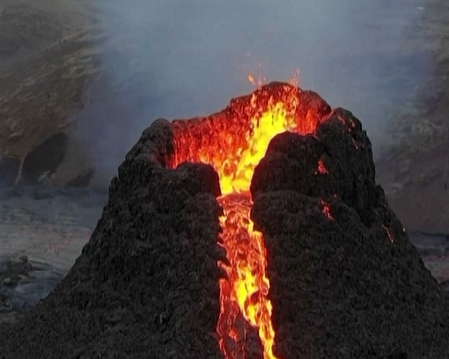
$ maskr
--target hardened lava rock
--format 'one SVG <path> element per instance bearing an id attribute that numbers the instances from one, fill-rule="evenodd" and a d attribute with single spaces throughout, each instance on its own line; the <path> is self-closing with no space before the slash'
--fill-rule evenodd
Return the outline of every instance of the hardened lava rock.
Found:
<path id="1" fill-rule="evenodd" d="M 269 296 L 273 305 L 273 325 L 276 333 L 275 352 L 281 359 L 322 358 L 385 358 L 432 359 L 449 358 L 449 308 L 440 286 L 425 267 L 416 249 L 409 241 L 406 231 L 389 207 L 382 188 L 376 185 L 370 142 L 359 121 L 348 111 L 337 109 L 317 129 L 313 135 L 302 136 L 286 132 L 273 138 L 265 156 L 256 168 L 251 185 L 254 202 L 252 214 L 256 227 L 264 233 L 268 256 L 268 274 L 271 286 Z"/>
<path id="2" fill-rule="evenodd" d="M 174 171 L 163 167 L 163 163 L 172 150 L 170 124 L 164 121 L 156 121 L 142 136 L 126 157 L 110 187 L 109 200 L 92 236 L 69 273 L 51 294 L 35 308 L 13 324 L 3 325 L 0 329 L 0 359 L 22 359 L 129 358 L 142 359 L 197 358 L 222 359 L 215 334 L 219 311 L 218 260 L 223 260 L 223 254 L 216 243 L 219 231 L 218 217 L 221 210 L 215 199 L 220 193 L 217 173 L 207 164 L 184 164 Z"/>
<path id="3" fill-rule="evenodd" d="M 442 289 L 426 268 L 399 221 L 389 207 L 383 191 L 376 183 L 370 143 L 358 120 L 342 108 L 334 110 L 314 92 L 300 90 L 286 84 L 274 83 L 263 87 L 251 95 L 235 99 L 221 112 L 202 119 L 168 122 L 160 119 L 145 130 L 137 144 L 130 150 L 111 183 L 108 202 L 92 236 L 69 273 L 48 297 L 14 323 L 0 326 L 0 359 L 90 359 L 94 358 L 139 359 L 224 359 L 219 349 L 216 328 L 220 310 L 218 280 L 224 276 L 217 266 L 218 261 L 226 262 L 225 253 L 218 245 L 220 229 L 218 217 L 223 213 L 215 198 L 221 195 L 217 172 L 209 165 L 191 162 L 209 162 L 218 168 L 247 145 L 247 132 L 253 127 L 252 118 L 266 110 L 267 104 L 280 100 L 295 114 L 297 133 L 283 133 L 273 138 L 264 157 L 255 169 L 251 184 L 253 200 L 252 219 L 265 238 L 273 325 L 276 333 L 274 350 L 278 359 L 449 359 L 449 305 Z M 262 359 L 256 344 L 247 359 Z M 252 102 L 257 97 L 262 105 Z"/>

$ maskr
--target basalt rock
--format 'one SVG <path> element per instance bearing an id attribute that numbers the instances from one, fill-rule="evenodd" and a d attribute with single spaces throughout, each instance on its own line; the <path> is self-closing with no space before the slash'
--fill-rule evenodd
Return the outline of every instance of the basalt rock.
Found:
<path id="1" fill-rule="evenodd" d="M 376 185 L 370 142 L 359 121 L 349 112 L 337 108 L 326 122 L 320 125 L 314 135 L 304 136 L 288 133 L 277 135 L 271 142 L 265 157 L 256 168 L 251 187 L 254 200 L 252 214 L 256 227 L 264 233 L 268 254 L 268 271 L 271 287 L 269 296 L 273 304 L 273 323 L 276 334 L 275 351 L 279 358 L 287 359 L 306 358 L 449 358 L 449 311 L 441 287 L 425 267 L 415 247 L 410 243 L 404 228 L 389 207 L 382 188 Z M 322 160 L 322 172 L 317 171 L 316 162 Z"/>
<path id="2" fill-rule="evenodd" d="M 72 269 L 51 294 L 34 309 L 12 324 L 4 324 L 0 329 L 0 358 L 10 359 L 37 358 L 45 359 L 54 358 L 153 358 L 157 359 L 180 358 L 221 358 L 215 333 L 219 310 L 219 293 L 218 280 L 221 275 L 216 263 L 224 257 L 217 244 L 220 208 L 215 199 L 219 192 L 217 173 L 209 166 L 202 164 L 187 164 L 175 171 L 164 168 L 160 162 L 170 142 L 170 126 L 168 122 L 158 121 L 144 132 L 140 140 L 129 153 L 111 183 L 108 202 L 93 234 Z"/>

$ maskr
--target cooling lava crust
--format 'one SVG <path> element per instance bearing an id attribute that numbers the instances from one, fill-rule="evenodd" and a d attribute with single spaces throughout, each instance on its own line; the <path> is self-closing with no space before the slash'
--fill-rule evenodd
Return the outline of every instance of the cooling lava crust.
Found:
<path id="1" fill-rule="evenodd" d="M 16 322 L 0 328 L 0 358 L 63 358 L 248 359 L 383 358 L 440 359 L 449 357 L 449 307 L 441 289 L 424 265 L 399 221 L 389 207 L 382 189 L 376 183 L 370 142 L 359 121 L 349 112 L 342 109 L 333 110 L 315 93 L 281 83 L 271 83 L 250 95 L 232 100 L 226 109 L 209 117 L 169 122 L 161 119 L 154 122 L 127 155 L 110 187 L 109 200 L 90 240 L 69 273 L 46 299 Z"/>

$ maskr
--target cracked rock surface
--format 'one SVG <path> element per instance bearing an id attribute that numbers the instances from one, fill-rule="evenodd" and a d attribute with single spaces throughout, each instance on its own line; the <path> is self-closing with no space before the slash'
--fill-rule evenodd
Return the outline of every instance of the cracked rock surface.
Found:
<path id="1" fill-rule="evenodd" d="M 272 140 L 265 156 L 256 168 L 252 183 L 254 202 L 252 216 L 257 228 L 264 233 L 268 254 L 268 274 L 271 285 L 269 296 L 273 304 L 273 324 L 276 332 L 275 351 L 280 358 L 382 358 L 386 357 L 425 358 L 449 358 L 449 306 L 443 290 L 427 269 L 400 222 L 389 207 L 382 188 L 376 185 L 370 143 L 360 123 L 350 112 L 337 109 L 327 122 L 320 125 L 315 136 L 302 136 L 286 133 L 278 135 Z M 320 157 L 328 173 L 317 173 L 316 165 Z"/>

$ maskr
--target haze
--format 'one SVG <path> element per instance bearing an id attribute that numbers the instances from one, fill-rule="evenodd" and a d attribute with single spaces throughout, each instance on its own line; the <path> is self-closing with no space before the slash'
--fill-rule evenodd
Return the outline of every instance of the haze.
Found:
<path id="1" fill-rule="evenodd" d="M 248 73 L 258 74 L 258 66 L 268 81 L 285 81 L 293 77 L 299 68 L 299 87 L 315 90 L 334 107 L 342 106 L 352 111 L 363 123 L 375 145 L 381 146 L 381 140 L 387 128 L 387 121 L 398 102 L 404 102 L 412 96 L 426 72 L 430 71 L 430 61 L 426 56 L 409 58 L 399 55 L 403 49 L 401 43 L 407 34 L 407 29 L 419 20 L 419 0 L 373 1 L 347 0 L 270 0 L 146 0 L 103 0 L 98 3 L 102 33 L 108 36 L 102 58 L 103 66 L 102 78 L 93 88 L 91 94 L 92 102 L 81 115 L 87 124 L 82 134 L 90 144 L 97 162 L 104 173 L 115 172 L 125 153 L 135 142 L 144 128 L 157 118 L 186 118 L 220 111 L 233 97 L 247 93 L 255 89 L 247 80 Z"/>

